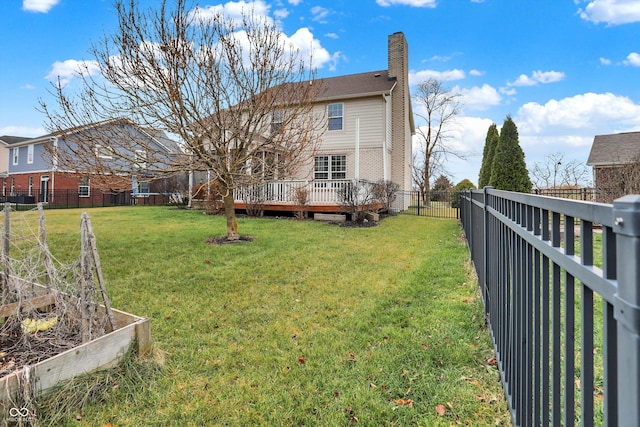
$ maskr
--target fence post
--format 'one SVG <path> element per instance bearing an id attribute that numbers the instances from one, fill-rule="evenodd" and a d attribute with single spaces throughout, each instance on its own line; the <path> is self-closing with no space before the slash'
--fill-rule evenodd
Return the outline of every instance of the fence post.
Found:
<path id="1" fill-rule="evenodd" d="M 482 284 L 484 292 L 485 310 L 485 318 L 488 318 L 489 312 L 489 292 L 488 287 L 490 271 L 489 270 L 489 255 L 491 249 L 491 245 L 495 243 L 491 241 L 490 223 L 491 217 L 488 207 L 488 203 L 489 197 L 488 192 L 494 188 L 490 186 L 485 186 L 483 189 L 483 204 L 482 208 L 483 212 L 483 238 L 484 242 L 482 263 L 483 261 L 483 283 Z"/>
<path id="2" fill-rule="evenodd" d="M 613 209 L 614 225 L 613 229 L 616 234 L 617 270 L 618 280 L 614 316 L 618 324 L 617 333 L 618 348 L 617 353 L 619 379 L 618 380 L 618 413 L 620 426 L 637 426 L 640 419 L 640 355 L 640 196 L 634 195 L 620 198 L 614 201 Z"/>

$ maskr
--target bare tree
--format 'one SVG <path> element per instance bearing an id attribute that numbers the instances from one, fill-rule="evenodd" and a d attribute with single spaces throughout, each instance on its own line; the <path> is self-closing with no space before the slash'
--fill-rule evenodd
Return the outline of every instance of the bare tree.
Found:
<path id="1" fill-rule="evenodd" d="M 455 117 L 459 114 L 461 105 L 460 99 L 461 95 L 444 86 L 440 81 L 434 78 L 430 78 L 418 84 L 414 99 L 418 107 L 416 113 L 426 124 L 417 128 L 416 133 L 418 137 L 418 146 L 413 159 L 413 177 L 414 185 L 425 194 L 425 206 L 429 203 L 430 182 L 435 175 L 444 173 L 443 165 L 447 155 L 453 155 L 462 159 L 461 154 L 453 150 L 447 143 L 451 137 L 452 127 Z"/>
<path id="2" fill-rule="evenodd" d="M 566 160 L 563 153 L 553 153 L 546 156 L 542 162 L 536 162 L 530 172 L 534 186 L 539 189 L 555 189 L 561 187 L 572 186 L 576 187 L 589 181 L 589 171 L 586 165 L 574 159 L 570 160 Z"/>
<path id="3" fill-rule="evenodd" d="M 162 1 L 158 9 L 140 10 L 135 0 L 116 0 L 118 29 L 93 45 L 90 51 L 95 59 L 78 72 L 79 89 L 59 83 L 55 87 L 56 109 L 40 101 L 52 132 L 73 138 L 51 154 L 59 165 L 74 171 L 115 176 L 127 174 L 143 160 L 146 175 L 157 177 L 187 170 L 210 171 L 223 197 L 227 226 L 227 240 L 238 240 L 233 193 L 235 189 L 269 179 L 291 177 L 300 165 L 310 160 L 322 134 L 320 126 L 322 115 L 312 107 L 321 87 L 310 67 L 312 58 L 303 58 L 301 52 L 287 42 L 275 23 L 248 10 L 243 10 L 241 19 L 235 20 L 214 9 L 188 8 L 186 0 Z M 164 131 L 176 136 L 181 142 L 181 155 L 168 155 L 153 142 L 127 137 L 126 126 L 94 126 L 94 123 L 124 119 L 140 127 Z M 96 147 L 108 147 L 108 156 L 97 155 Z"/>

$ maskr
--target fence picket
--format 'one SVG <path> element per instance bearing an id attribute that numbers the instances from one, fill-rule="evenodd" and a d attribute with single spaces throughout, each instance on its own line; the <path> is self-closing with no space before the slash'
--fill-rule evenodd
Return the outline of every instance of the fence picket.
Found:
<path id="1" fill-rule="evenodd" d="M 459 201 L 461 221 L 481 290 L 505 392 L 512 416 L 513 424 L 517 426 L 559 425 L 568 426 L 579 425 L 636 426 L 640 424 L 640 196 L 626 196 L 609 204 L 554 198 L 495 190 L 487 187 L 483 190 L 472 190 L 461 193 Z M 599 240 L 602 246 L 601 258 L 596 259 L 594 248 Z M 603 300 L 601 312 L 598 303 L 599 298 Z M 594 239 L 601 229 L 602 238 Z"/>

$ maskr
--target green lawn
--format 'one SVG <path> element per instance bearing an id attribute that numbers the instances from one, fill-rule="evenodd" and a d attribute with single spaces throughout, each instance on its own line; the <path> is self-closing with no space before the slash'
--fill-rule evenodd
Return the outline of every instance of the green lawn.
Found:
<path id="1" fill-rule="evenodd" d="M 90 214 L 113 307 L 152 319 L 153 357 L 126 369 L 127 375 L 102 375 L 107 388 L 95 394 L 94 403 L 70 408 L 64 421 L 39 414 L 43 424 L 94 426 L 310 425 L 337 426 L 356 424 L 370 426 L 509 425 L 510 421 L 497 370 L 490 362 L 492 349 L 475 280 L 470 272 L 469 257 L 456 221 L 402 215 L 386 219 L 377 227 L 355 229 L 309 221 L 277 219 L 238 219 L 240 234 L 253 236 L 255 241 L 218 246 L 205 243 L 206 238 L 225 233 L 224 217 L 205 216 L 200 212 L 161 207 L 92 209 Z M 66 259 L 79 254 L 79 210 L 52 210 L 46 212 L 50 247 L 56 257 Z"/>

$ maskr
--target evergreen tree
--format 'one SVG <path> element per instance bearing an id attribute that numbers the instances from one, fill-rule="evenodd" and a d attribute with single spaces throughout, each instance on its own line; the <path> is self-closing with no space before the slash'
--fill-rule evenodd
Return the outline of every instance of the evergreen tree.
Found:
<path id="1" fill-rule="evenodd" d="M 496 124 L 494 122 L 489 128 L 486 136 L 481 168 L 479 173 L 478 188 L 482 188 L 490 184 L 491 170 L 496 147 L 499 139 L 499 135 Z"/>
<path id="2" fill-rule="evenodd" d="M 433 201 L 437 201 L 448 200 L 450 192 L 454 184 L 444 175 L 440 175 L 435 181 L 431 187 L 430 200 Z"/>
<path id="3" fill-rule="evenodd" d="M 491 168 L 492 171 L 489 185 L 497 189 L 527 193 L 531 193 L 532 185 L 526 165 L 524 153 L 519 144 L 517 127 L 510 116 L 507 116 L 502 127 Z"/>
<path id="4" fill-rule="evenodd" d="M 464 179 L 454 186 L 453 190 L 454 192 L 458 192 L 471 189 L 476 189 L 475 185 L 468 179 Z"/>
<path id="5" fill-rule="evenodd" d="M 459 208 L 459 201 L 460 195 L 459 193 L 463 191 L 472 189 L 476 189 L 475 185 L 468 179 L 465 179 L 456 184 L 452 191 L 453 193 L 451 199 L 451 208 Z"/>

